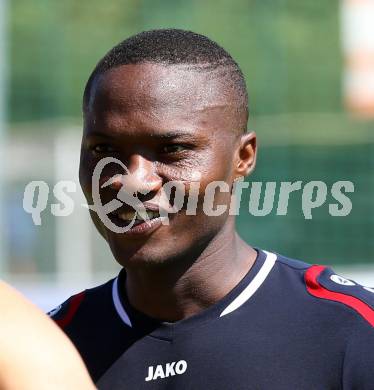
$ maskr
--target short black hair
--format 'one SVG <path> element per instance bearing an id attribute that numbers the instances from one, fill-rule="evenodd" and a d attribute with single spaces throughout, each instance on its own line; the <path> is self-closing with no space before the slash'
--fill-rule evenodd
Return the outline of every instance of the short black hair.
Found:
<path id="1" fill-rule="evenodd" d="M 237 110 L 244 115 L 244 119 L 241 130 L 246 131 L 248 115 L 248 95 L 244 76 L 239 66 L 229 53 L 214 41 L 203 35 L 190 31 L 178 29 L 156 29 L 142 32 L 126 39 L 111 49 L 98 63 L 94 69 L 88 80 L 84 91 L 83 104 L 84 111 L 88 105 L 92 84 L 96 77 L 111 69 L 122 65 L 146 63 L 149 62 L 170 65 L 175 65 L 179 64 L 188 65 L 206 71 L 220 69 L 224 69 L 225 79 L 231 83 L 238 97 Z"/>

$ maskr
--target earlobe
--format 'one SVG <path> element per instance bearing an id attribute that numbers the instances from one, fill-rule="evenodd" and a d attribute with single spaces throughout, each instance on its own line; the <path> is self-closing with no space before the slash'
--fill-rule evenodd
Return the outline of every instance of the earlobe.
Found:
<path id="1" fill-rule="evenodd" d="M 255 167 L 256 159 L 257 148 L 256 137 L 256 132 L 252 132 L 245 134 L 241 137 L 240 142 L 238 153 L 238 158 L 236 166 L 236 177 L 246 176 L 252 173 Z"/>

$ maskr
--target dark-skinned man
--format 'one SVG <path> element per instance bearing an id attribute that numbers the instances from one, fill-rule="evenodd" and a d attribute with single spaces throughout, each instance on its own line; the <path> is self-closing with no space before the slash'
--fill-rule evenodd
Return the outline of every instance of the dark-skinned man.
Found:
<path id="1" fill-rule="evenodd" d="M 109 226 L 126 227 L 137 214 L 125 201 L 121 207 L 105 209 L 106 220 L 95 206 L 90 209 L 93 222 L 110 247 L 114 257 L 123 268 L 118 277 L 99 287 L 85 291 L 67 300 L 53 315 L 80 352 L 94 380 L 101 389 L 372 389 L 374 381 L 374 359 L 371 352 L 374 347 L 374 295 L 369 290 L 336 275 L 327 267 L 315 266 L 251 247 L 240 238 L 235 229 L 235 217 L 228 206 L 220 215 L 207 215 L 204 205 L 206 190 L 212 182 L 226 183 L 228 191 L 217 190 L 214 194 L 214 207 L 230 204 L 234 183 L 253 172 L 256 159 L 256 134 L 247 131 L 248 99 L 244 78 L 237 64 L 223 48 L 204 36 L 183 30 L 170 29 L 143 32 L 124 41 L 108 52 L 95 68 L 86 85 L 83 104 L 84 120 L 80 170 L 80 181 L 89 205 L 95 204 L 93 181 L 98 164 L 109 157 L 100 175 L 100 197 L 104 205 L 114 201 L 123 188 L 131 187 L 133 195 L 144 205 L 148 218 L 138 218 L 131 228 L 120 231 Z M 186 204 L 177 212 L 170 213 L 168 225 L 162 222 L 161 211 L 173 207 L 173 196 L 166 205 L 163 187 L 173 181 L 180 183 L 188 196 L 196 182 L 196 172 L 200 175 L 195 214 L 186 212 Z M 121 164 L 129 170 L 125 175 Z"/>

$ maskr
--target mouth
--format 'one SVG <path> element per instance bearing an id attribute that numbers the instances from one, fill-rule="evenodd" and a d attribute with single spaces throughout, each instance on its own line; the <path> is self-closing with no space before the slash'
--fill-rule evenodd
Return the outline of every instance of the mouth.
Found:
<path id="1" fill-rule="evenodd" d="M 138 212 L 134 210 L 123 210 L 119 209 L 107 215 L 116 226 L 123 228 L 131 226 L 131 227 L 121 234 L 132 235 L 141 235 L 150 234 L 162 225 L 162 218 L 160 214 L 159 210 L 154 210 L 146 209 L 145 214 Z"/>

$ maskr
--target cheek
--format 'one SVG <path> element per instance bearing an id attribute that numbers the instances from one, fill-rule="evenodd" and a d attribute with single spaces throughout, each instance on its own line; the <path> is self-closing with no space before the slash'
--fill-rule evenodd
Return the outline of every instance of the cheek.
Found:
<path id="1" fill-rule="evenodd" d="M 80 185 L 86 197 L 91 194 L 91 187 L 92 181 L 91 176 L 92 178 L 92 173 L 93 172 L 88 169 L 87 164 L 84 158 L 82 157 L 80 162 L 79 171 L 79 179 Z"/>
<path id="2" fill-rule="evenodd" d="M 203 173 L 200 188 L 200 193 L 202 197 L 206 193 L 214 193 L 214 199 L 224 199 L 230 197 L 231 189 L 233 181 L 233 173 L 231 161 L 228 161 L 222 158 L 221 161 L 216 161 L 216 164 L 208 171 Z M 218 183 L 211 184 L 216 181 Z"/>
<path id="3" fill-rule="evenodd" d="M 231 151 L 218 149 L 213 149 L 208 152 L 191 160 L 187 160 L 180 164 L 180 166 L 176 167 L 169 177 L 173 178 L 170 180 L 179 180 L 185 182 L 187 186 L 191 182 L 200 181 L 200 186 L 203 191 L 207 185 L 213 181 L 222 181 L 230 185 L 232 184 L 233 176 L 233 156 Z"/>
<path id="4" fill-rule="evenodd" d="M 233 167 L 232 154 L 222 150 L 219 154 L 217 151 L 217 156 L 213 157 L 210 170 L 203 177 L 200 190 L 200 198 L 206 201 L 213 199 L 212 203 L 214 209 L 218 205 L 229 205 L 231 201 L 231 192 L 233 180 Z M 214 185 L 210 184 L 213 182 L 219 182 Z"/>
<path id="5" fill-rule="evenodd" d="M 199 183 L 184 183 L 185 190 L 184 215 L 189 218 L 204 218 L 212 218 L 217 221 L 221 218 L 226 218 L 232 199 L 231 188 L 230 184 L 223 180 L 217 180 L 217 178 L 213 178 L 214 180 L 210 181 L 206 179 L 198 184 Z M 218 207 L 222 212 L 216 217 L 209 213 L 209 210 L 216 211 Z M 220 185 L 209 185 L 212 181 L 216 181 L 220 182 Z M 226 206 L 222 210 L 222 206 Z"/>
<path id="6" fill-rule="evenodd" d="M 86 196 L 92 193 L 92 181 L 94 170 L 97 165 L 102 159 L 94 157 L 85 151 L 81 156 L 79 171 L 79 179 L 82 189 Z M 100 181 L 101 185 L 105 181 L 117 174 L 123 174 L 123 170 L 119 164 L 114 163 L 110 163 L 104 166 L 100 174 Z"/>
<path id="7" fill-rule="evenodd" d="M 86 148 L 82 148 L 81 151 L 80 161 L 79 172 L 79 179 L 82 186 L 85 186 L 92 181 L 92 174 L 96 165 L 93 160 L 91 154 Z"/>
<path id="8" fill-rule="evenodd" d="M 182 162 L 178 164 L 172 165 L 165 164 L 160 162 L 155 162 L 154 164 L 156 173 L 166 181 L 177 181 L 182 183 L 186 186 L 188 186 L 188 183 L 192 181 L 199 180 L 200 176 L 200 172 L 198 168 L 194 165 L 190 164 L 187 162 Z"/>
<path id="9" fill-rule="evenodd" d="M 224 147 L 220 146 L 221 147 L 215 146 L 217 147 L 212 148 L 209 154 L 207 154 L 204 164 L 200 165 L 204 168 L 203 180 L 206 185 L 213 181 L 224 181 L 230 185 L 233 173 L 233 159 L 234 151 L 230 148 L 228 146 Z"/>
<path id="10" fill-rule="evenodd" d="M 202 159 L 203 163 L 194 165 L 195 170 L 190 169 L 186 172 L 183 172 L 184 177 L 189 176 L 186 180 L 181 179 L 184 185 L 186 197 L 185 208 L 189 197 L 193 199 L 192 204 L 196 203 L 198 214 L 200 214 L 203 209 L 203 204 L 205 197 L 211 199 L 213 196 L 213 206 L 220 205 L 228 205 L 231 201 L 231 191 L 233 180 L 233 169 L 232 154 L 225 151 L 216 152 L 209 154 L 205 154 L 204 158 Z M 222 187 L 216 186 L 210 186 L 211 183 L 216 181 L 220 183 Z M 191 179 L 194 171 L 201 177 L 195 179 Z"/>
<path id="11" fill-rule="evenodd" d="M 96 213 L 92 211 L 90 211 L 90 216 L 97 230 L 106 241 L 108 237 L 107 235 L 107 231 L 105 227 L 100 219 Z"/>

